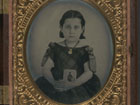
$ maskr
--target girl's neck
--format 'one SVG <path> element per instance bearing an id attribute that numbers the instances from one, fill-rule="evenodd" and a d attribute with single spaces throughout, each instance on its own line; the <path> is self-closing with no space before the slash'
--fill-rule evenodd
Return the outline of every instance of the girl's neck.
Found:
<path id="1" fill-rule="evenodd" d="M 65 43 L 66 43 L 68 47 L 72 47 L 76 45 L 75 44 L 79 43 L 79 40 L 72 41 L 66 40 L 65 39 Z"/>

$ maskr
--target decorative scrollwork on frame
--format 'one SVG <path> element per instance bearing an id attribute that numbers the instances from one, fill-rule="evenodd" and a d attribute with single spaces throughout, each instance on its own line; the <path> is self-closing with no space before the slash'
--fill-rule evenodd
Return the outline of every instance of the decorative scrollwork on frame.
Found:
<path id="1" fill-rule="evenodd" d="M 127 39 L 126 32 L 126 24 L 127 26 L 126 19 L 126 0 L 84 0 L 82 1 L 86 2 L 91 5 L 95 5 L 97 7 L 107 20 L 113 32 L 114 46 L 115 52 L 112 70 L 112 72 L 106 84 L 99 94 L 98 94 L 91 100 L 84 103 L 81 104 L 83 105 L 126 105 L 126 89 L 127 91 L 126 82 L 127 82 L 126 77 L 127 72 L 126 69 L 127 60 L 126 51 L 126 43 Z M 52 2 L 52 0 L 14 0 L 13 5 L 14 10 L 13 15 L 13 35 L 14 33 L 13 40 L 13 71 L 14 69 L 13 75 L 14 83 L 13 87 L 14 91 L 14 105 L 54 105 L 57 103 L 54 103 L 49 99 L 40 93 L 35 87 L 30 79 L 28 72 L 27 73 L 26 63 L 24 59 L 24 49 L 26 32 L 31 21 L 33 17 L 38 10 L 40 8 L 44 5 L 46 5 L 50 2 Z"/>

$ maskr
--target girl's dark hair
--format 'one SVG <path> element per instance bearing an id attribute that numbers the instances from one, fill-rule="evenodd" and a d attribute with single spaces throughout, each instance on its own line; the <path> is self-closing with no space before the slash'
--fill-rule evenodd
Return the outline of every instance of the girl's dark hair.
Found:
<path id="1" fill-rule="evenodd" d="M 83 16 L 79 11 L 74 10 L 70 10 L 66 12 L 65 12 L 61 19 L 59 24 L 60 24 L 61 27 L 63 27 L 63 25 L 66 19 L 71 18 L 79 18 L 81 21 L 81 26 L 84 27 L 85 25 L 85 20 Z M 85 39 L 85 36 L 83 34 L 85 30 L 81 33 L 80 38 L 81 39 Z M 62 38 L 64 38 L 64 36 L 62 32 L 60 30 L 59 36 Z"/>

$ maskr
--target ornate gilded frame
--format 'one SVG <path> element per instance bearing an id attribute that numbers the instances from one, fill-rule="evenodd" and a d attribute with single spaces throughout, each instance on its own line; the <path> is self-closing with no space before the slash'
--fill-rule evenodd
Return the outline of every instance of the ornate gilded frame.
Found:
<path id="1" fill-rule="evenodd" d="M 114 58 L 112 67 L 112 71 L 108 80 L 106 84 L 102 90 L 93 98 L 89 100 L 79 104 L 82 105 L 127 105 L 128 93 L 127 91 L 129 90 L 127 83 L 128 79 L 127 80 L 128 73 L 127 64 L 130 62 L 126 62 L 129 60 L 127 52 L 128 49 L 127 44 L 128 39 L 127 34 L 127 1 L 125 0 L 81 0 L 97 7 L 104 16 L 108 22 L 112 31 L 113 35 L 114 45 Z M 55 105 L 60 104 L 53 101 L 52 101 L 43 95 L 39 91 L 34 85 L 33 81 L 30 78 L 29 73 L 26 66 L 27 66 L 25 60 L 25 42 L 27 34 L 28 28 L 29 27 L 33 17 L 42 6 L 48 4 L 55 0 L 13 0 L 12 6 L 13 8 L 12 20 L 13 22 L 13 27 L 12 32 L 13 30 L 12 49 L 12 63 L 13 61 L 12 68 L 13 72 L 12 73 L 13 82 L 12 83 L 12 88 L 13 94 L 12 92 L 13 99 L 11 103 L 15 105 Z"/>

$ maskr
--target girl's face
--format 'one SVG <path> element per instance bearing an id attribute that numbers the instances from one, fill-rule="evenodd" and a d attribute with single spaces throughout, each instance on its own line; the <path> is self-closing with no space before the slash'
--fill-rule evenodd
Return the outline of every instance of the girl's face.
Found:
<path id="1" fill-rule="evenodd" d="M 81 20 L 78 18 L 70 18 L 66 19 L 63 25 L 63 27 L 61 27 L 61 32 L 63 33 L 64 37 L 67 41 L 75 41 L 79 40 L 80 35 L 81 35 L 84 30 L 84 27 L 81 26 Z"/>

